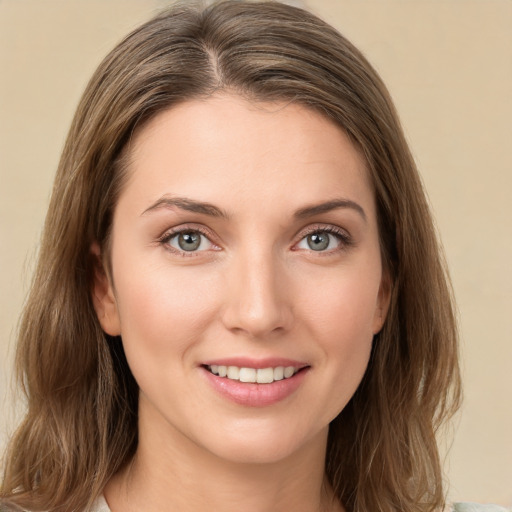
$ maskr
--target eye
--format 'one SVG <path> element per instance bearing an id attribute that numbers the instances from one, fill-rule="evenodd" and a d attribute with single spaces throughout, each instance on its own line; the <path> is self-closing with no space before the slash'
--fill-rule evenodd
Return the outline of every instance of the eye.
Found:
<path id="1" fill-rule="evenodd" d="M 310 249 L 314 251 L 325 251 L 329 249 L 333 249 L 339 246 L 340 242 L 334 235 L 325 231 L 320 231 L 313 233 L 309 234 L 299 243 L 297 247 L 301 249 Z"/>
<path id="2" fill-rule="evenodd" d="M 315 229 L 304 236 L 297 245 L 296 248 L 302 250 L 309 250 L 317 252 L 328 252 L 338 250 L 348 246 L 351 244 L 351 240 L 348 234 L 341 230 L 333 227 L 328 228 Z"/>
<path id="3" fill-rule="evenodd" d="M 205 251 L 214 248 L 213 244 L 206 235 L 197 230 L 186 229 L 184 230 L 168 234 L 161 240 L 162 243 L 179 252 L 188 252 L 188 253 Z"/>

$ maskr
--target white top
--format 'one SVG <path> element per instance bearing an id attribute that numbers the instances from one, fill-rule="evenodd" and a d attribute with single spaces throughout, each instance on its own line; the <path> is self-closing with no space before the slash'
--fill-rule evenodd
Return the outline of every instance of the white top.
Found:
<path id="1" fill-rule="evenodd" d="M 103 495 L 96 500 L 96 501 L 92 510 L 92 512 L 111 512 L 105 499 Z"/>
<path id="2" fill-rule="evenodd" d="M 454 504 L 448 509 L 452 512 L 512 512 L 512 509 L 506 508 L 498 505 L 492 504 L 482 504 L 466 502 L 463 502 Z M 111 512 L 104 497 L 100 496 L 96 502 L 94 507 L 91 512 Z"/>
<path id="3" fill-rule="evenodd" d="M 512 512 L 512 508 L 509 508 L 493 504 L 482 504 L 467 502 L 461 502 L 459 503 L 455 503 L 447 508 L 444 512 Z M 105 496 L 100 496 L 94 503 L 90 512 L 111 512 L 111 511 L 104 497 Z M 9 509 L 7 509 L 0 507 L 0 512 L 9 512 Z M 20 509 L 16 508 L 15 510 L 19 511 Z"/>
<path id="4" fill-rule="evenodd" d="M 467 502 L 462 502 L 460 503 L 455 503 L 452 508 L 453 512 L 511 512 L 512 509 L 507 508 L 499 505 L 491 504 L 483 504 Z"/>

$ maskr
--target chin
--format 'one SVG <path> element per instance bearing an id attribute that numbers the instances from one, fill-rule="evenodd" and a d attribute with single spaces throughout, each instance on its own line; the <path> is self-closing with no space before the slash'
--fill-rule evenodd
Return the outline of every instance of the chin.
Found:
<path id="1" fill-rule="evenodd" d="M 315 450 L 319 449 L 323 450 L 326 442 L 328 427 L 317 431 L 305 433 L 284 428 L 279 425 L 237 425 L 216 435 L 209 436 L 209 451 L 218 457 L 233 463 L 246 464 L 275 464 L 293 457 L 303 452 L 311 449 Z"/>

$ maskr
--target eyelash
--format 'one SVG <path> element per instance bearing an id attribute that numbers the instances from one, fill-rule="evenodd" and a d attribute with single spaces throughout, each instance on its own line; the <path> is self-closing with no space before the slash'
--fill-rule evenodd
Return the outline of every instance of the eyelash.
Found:
<path id="1" fill-rule="evenodd" d="M 316 253 L 321 256 L 336 253 L 347 249 L 354 245 L 354 241 L 350 235 L 344 230 L 335 226 L 317 225 L 313 225 L 300 235 L 300 239 L 294 246 L 298 244 L 308 236 L 319 233 L 326 233 L 337 238 L 339 242 L 339 246 L 333 249 L 325 251 L 315 251 L 311 249 L 310 252 Z M 198 233 L 207 238 L 214 247 L 216 244 L 211 241 L 212 236 L 210 232 L 200 226 L 189 226 L 185 225 L 167 232 L 158 239 L 158 243 L 165 246 L 166 250 L 183 257 L 196 257 L 201 253 L 206 251 L 188 251 L 175 249 L 168 244 L 175 237 L 187 232 Z"/>

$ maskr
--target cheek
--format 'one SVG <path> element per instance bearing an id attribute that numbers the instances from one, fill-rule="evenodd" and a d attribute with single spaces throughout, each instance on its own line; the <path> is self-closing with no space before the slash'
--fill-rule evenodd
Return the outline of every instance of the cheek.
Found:
<path id="1" fill-rule="evenodd" d="M 316 279 L 315 293 L 308 294 L 303 300 L 303 321 L 308 329 L 310 338 L 315 339 L 325 362 L 322 372 L 325 377 L 325 384 L 331 391 L 324 394 L 326 400 L 321 409 L 326 411 L 325 421 L 329 421 L 343 409 L 357 388 L 366 370 L 370 355 L 373 341 L 373 327 L 379 287 L 379 274 L 369 268 L 360 272 L 352 271 L 340 272 L 335 278 Z"/>
<path id="2" fill-rule="evenodd" d="M 374 320 L 377 309 L 380 283 L 380 273 L 375 270 L 375 264 L 360 268 L 340 268 L 339 272 L 323 275 L 315 275 L 305 283 L 301 284 L 302 307 L 303 311 L 307 311 L 304 316 L 309 318 L 313 329 L 315 327 L 325 333 L 325 337 L 334 343 L 342 338 L 346 343 L 357 345 L 361 340 L 372 339 Z M 306 294 L 304 288 L 311 290 Z"/>
<path id="3" fill-rule="evenodd" d="M 142 272 L 133 273 L 128 265 L 118 274 L 129 278 L 119 279 L 116 287 L 123 342 L 127 352 L 137 351 L 151 353 L 151 357 L 157 359 L 165 354 L 171 353 L 175 356 L 186 352 L 198 338 L 215 313 L 216 295 L 217 286 L 211 276 L 201 276 L 197 269 L 174 269 L 170 266 L 160 265 L 146 266 Z"/>
<path id="4" fill-rule="evenodd" d="M 352 287 L 347 286 L 331 291 L 329 304 L 324 303 L 324 311 L 318 311 L 316 316 L 321 319 L 322 333 L 316 338 L 324 341 L 321 348 L 325 351 L 327 358 L 332 362 L 333 379 L 342 382 L 342 388 L 354 391 L 363 375 L 369 359 L 373 338 L 372 326 L 374 302 L 371 297 L 361 293 L 360 287 L 356 286 Z"/>

